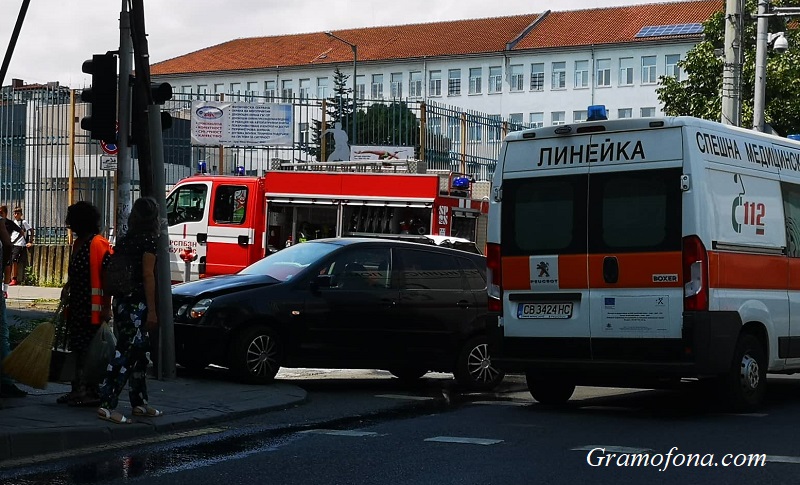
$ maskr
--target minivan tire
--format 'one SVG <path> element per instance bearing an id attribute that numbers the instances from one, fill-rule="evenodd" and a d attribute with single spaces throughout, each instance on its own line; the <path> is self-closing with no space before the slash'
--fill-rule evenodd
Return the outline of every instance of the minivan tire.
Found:
<path id="1" fill-rule="evenodd" d="M 571 397 L 576 387 L 574 383 L 554 378 L 545 378 L 538 376 L 533 372 L 530 371 L 526 373 L 526 380 L 528 389 L 534 400 L 544 405 L 559 405 L 568 401 Z"/>
<path id="2" fill-rule="evenodd" d="M 277 333 L 272 328 L 262 325 L 246 327 L 234 337 L 230 347 L 229 360 L 230 368 L 237 377 L 246 383 L 263 384 L 271 383 L 280 368 L 281 356 L 281 344 Z"/>
<path id="3" fill-rule="evenodd" d="M 722 379 L 727 400 L 732 410 L 740 412 L 748 412 L 756 410 L 762 404 L 766 391 L 766 383 L 767 361 L 763 346 L 759 339 L 750 334 L 741 334 L 738 340 L 730 370 Z"/>
<path id="4" fill-rule="evenodd" d="M 486 336 L 478 336 L 470 339 L 464 343 L 458 356 L 454 373 L 455 378 L 460 387 L 469 391 L 484 392 L 492 390 L 504 380 L 505 373 L 492 364 Z"/>

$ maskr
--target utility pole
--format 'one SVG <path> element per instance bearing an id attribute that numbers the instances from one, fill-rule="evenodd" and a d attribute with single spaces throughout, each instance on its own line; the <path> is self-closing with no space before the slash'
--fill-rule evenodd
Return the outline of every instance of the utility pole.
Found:
<path id="1" fill-rule="evenodd" d="M 737 126 L 741 125 L 741 81 L 742 59 L 742 7 L 743 0 L 726 0 L 724 54 L 724 60 L 722 94 L 722 106 L 721 123 Z"/>
<path id="2" fill-rule="evenodd" d="M 127 231 L 127 220 L 130 213 L 132 188 L 131 184 L 132 176 L 132 166 L 130 142 L 131 109 L 130 94 L 130 78 L 132 73 L 133 49 L 131 34 L 130 15 L 128 11 L 128 0 L 122 0 L 120 19 L 119 77 L 118 86 L 119 99 L 118 118 L 119 126 L 118 130 L 119 138 L 117 142 L 118 152 L 116 195 L 116 225 L 114 234 L 116 238 L 122 237 Z"/>
<path id="3" fill-rule="evenodd" d="M 169 239 L 166 210 L 166 188 L 164 164 L 161 109 L 154 101 L 151 85 L 149 54 L 145 28 L 143 0 L 132 0 L 131 19 L 131 32 L 133 44 L 136 75 L 134 86 L 133 120 L 136 127 L 134 135 L 138 149 L 142 196 L 153 196 L 159 204 L 160 234 L 157 247 L 156 295 L 159 324 L 158 349 L 156 367 L 156 375 L 158 379 L 172 379 L 176 377 L 175 362 L 174 325 L 173 320 L 170 269 Z"/>

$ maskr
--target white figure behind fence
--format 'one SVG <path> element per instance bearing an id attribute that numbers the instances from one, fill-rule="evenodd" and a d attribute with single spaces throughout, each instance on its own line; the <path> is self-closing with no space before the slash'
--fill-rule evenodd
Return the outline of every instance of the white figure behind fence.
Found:
<path id="1" fill-rule="evenodd" d="M 345 161 L 350 159 L 350 151 L 348 141 L 349 141 L 347 133 L 341 128 L 341 122 L 336 122 L 333 129 L 326 129 L 323 133 L 322 137 L 329 133 L 333 135 L 334 143 L 335 146 L 333 151 L 328 156 L 326 161 L 330 162 L 335 161 Z"/>

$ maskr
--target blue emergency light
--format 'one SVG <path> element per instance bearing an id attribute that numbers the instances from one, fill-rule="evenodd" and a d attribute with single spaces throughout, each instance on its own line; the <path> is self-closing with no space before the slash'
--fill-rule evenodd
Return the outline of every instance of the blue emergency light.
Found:
<path id="1" fill-rule="evenodd" d="M 202 160 L 198 161 L 198 170 L 197 168 L 198 173 L 207 173 L 207 164 L 205 160 Z"/>
<path id="2" fill-rule="evenodd" d="M 469 176 L 465 175 L 461 175 L 453 178 L 451 182 L 451 187 L 455 189 L 461 189 L 465 190 L 469 188 L 471 180 Z"/>
<path id="3" fill-rule="evenodd" d="M 788 137 L 786 138 L 797 141 L 800 141 L 800 134 L 790 134 L 786 136 Z"/>
<path id="4" fill-rule="evenodd" d="M 606 108 L 604 105 L 592 105 L 588 107 L 588 112 L 587 121 L 591 121 L 606 120 L 608 119 Z"/>
<path id="5" fill-rule="evenodd" d="M 244 176 L 245 174 L 245 167 L 243 166 L 237 166 L 236 169 L 236 175 L 240 176 Z"/>

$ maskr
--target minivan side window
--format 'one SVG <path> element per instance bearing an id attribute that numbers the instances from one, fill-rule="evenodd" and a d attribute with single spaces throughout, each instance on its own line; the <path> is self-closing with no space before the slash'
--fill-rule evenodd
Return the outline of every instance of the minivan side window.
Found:
<path id="1" fill-rule="evenodd" d="M 471 290 L 485 290 L 487 287 L 485 277 L 485 269 L 483 272 L 478 268 L 473 260 L 459 257 L 457 258 L 463 273 Z"/>
<path id="2" fill-rule="evenodd" d="M 364 249 L 342 251 L 329 263 L 320 270 L 319 274 L 333 276 L 331 288 L 354 289 L 381 288 L 390 288 L 392 275 L 391 254 L 389 248 L 370 248 Z"/>
<path id="3" fill-rule="evenodd" d="M 245 220 L 248 194 L 248 187 L 240 186 L 219 186 L 216 191 L 214 200 L 213 217 L 215 223 L 233 224 L 242 225 Z"/>
<path id="4" fill-rule="evenodd" d="M 590 174 L 589 219 L 589 253 L 671 251 L 681 251 L 681 214 L 680 169 L 659 169 Z"/>
<path id="5" fill-rule="evenodd" d="M 168 223 L 169 226 L 187 222 L 197 222 L 203 219 L 205 209 L 208 187 L 204 184 L 193 184 L 180 187 L 171 193 L 166 202 L 166 208 Z"/>
<path id="6" fill-rule="evenodd" d="M 398 253 L 400 264 L 401 288 L 408 290 L 443 290 L 464 289 L 464 282 L 456 258 L 450 255 L 430 251 L 418 250 L 398 249 Z"/>

